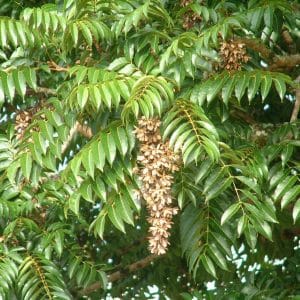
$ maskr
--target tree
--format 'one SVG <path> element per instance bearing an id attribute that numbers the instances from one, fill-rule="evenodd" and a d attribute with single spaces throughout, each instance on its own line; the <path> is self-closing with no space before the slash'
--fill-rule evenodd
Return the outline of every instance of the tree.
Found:
<path id="1" fill-rule="evenodd" d="M 298 1 L 261 0 L 241 1 L 95 0 L 21 1 L 17 2 L 1 0 L 0 5 L 0 100 L 1 104 L 0 145 L 0 299 L 99 299 L 108 295 L 131 299 L 151 299 L 155 294 L 164 299 L 216 299 L 298 299 L 300 294 L 299 263 L 299 222 L 300 210 L 299 159 L 300 55 L 297 51 L 300 46 L 300 7 Z"/>

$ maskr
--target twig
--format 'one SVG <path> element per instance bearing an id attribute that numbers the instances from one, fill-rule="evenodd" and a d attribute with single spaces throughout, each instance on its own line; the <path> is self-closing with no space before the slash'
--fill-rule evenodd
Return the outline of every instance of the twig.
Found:
<path id="1" fill-rule="evenodd" d="M 91 128 L 86 125 L 83 125 L 77 122 L 77 130 L 80 134 L 89 139 L 92 138 L 93 134 Z"/>
<path id="2" fill-rule="evenodd" d="M 65 72 L 69 71 L 69 68 L 64 67 L 60 66 L 53 61 L 51 60 L 52 61 L 47 61 L 47 63 L 49 67 L 49 69 L 54 71 L 61 72 Z"/>
<path id="3" fill-rule="evenodd" d="M 289 51 L 289 52 L 294 54 L 296 51 L 296 46 L 292 37 L 289 31 L 288 30 L 284 30 L 281 35 L 282 35 L 282 38 L 285 43 L 286 44 Z"/>
<path id="4" fill-rule="evenodd" d="M 291 115 L 290 122 L 293 122 L 297 120 L 300 108 L 300 88 L 297 88 L 296 91 L 296 98 L 293 110 Z M 296 83 L 300 83 L 300 74 L 295 81 Z"/>
<path id="5" fill-rule="evenodd" d="M 52 89 L 44 87 L 37 87 L 36 90 L 31 89 L 27 89 L 26 93 L 27 95 L 38 94 L 39 94 L 56 95 L 57 93 L 55 89 Z"/>
<path id="6" fill-rule="evenodd" d="M 108 275 L 108 280 L 109 282 L 113 282 L 121 279 L 129 275 L 128 274 L 128 273 L 132 273 L 140 269 L 142 269 L 148 266 L 153 261 L 157 258 L 161 257 L 162 256 L 150 255 L 142 259 L 127 266 L 123 269 L 115 272 Z M 101 288 L 101 284 L 99 282 L 95 282 L 97 283 L 92 284 L 86 288 L 80 291 L 79 294 L 81 296 L 89 294 Z"/>
<path id="7" fill-rule="evenodd" d="M 62 146 L 62 153 L 64 153 L 68 147 L 74 137 L 74 135 L 78 132 L 84 136 L 85 137 L 90 139 L 93 135 L 91 128 L 85 125 L 81 125 L 77 120 L 75 124 L 70 130 L 69 135 L 66 140 Z"/>

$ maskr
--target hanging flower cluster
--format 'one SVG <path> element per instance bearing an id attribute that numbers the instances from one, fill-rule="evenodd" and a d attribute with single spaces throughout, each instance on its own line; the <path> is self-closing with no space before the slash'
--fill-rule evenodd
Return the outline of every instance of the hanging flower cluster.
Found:
<path id="1" fill-rule="evenodd" d="M 142 183 L 141 194 L 145 200 L 149 214 L 148 221 L 150 225 L 149 232 L 149 249 L 151 253 L 158 255 L 165 254 L 169 243 L 168 239 L 170 235 L 170 229 L 172 225 L 172 217 L 177 213 L 178 209 L 172 206 L 171 188 L 173 181 L 172 173 L 178 170 L 179 156 L 174 153 L 169 147 L 169 142 L 162 143 L 159 128 L 161 122 L 157 119 L 147 119 L 143 116 L 138 122 L 138 126 L 135 130 L 136 136 L 140 143 L 140 153 L 137 159 L 141 167 L 138 172 Z"/>
<path id="2" fill-rule="evenodd" d="M 221 44 L 220 53 L 222 60 L 223 64 L 223 68 L 230 71 L 231 70 L 240 70 L 241 68 L 242 63 L 245 63 L 249 61 L 249 57 L 246 52 L 246 48 L 244 43 L 238 42 L 231 40 L 228 42 L 224 42 Z"/>

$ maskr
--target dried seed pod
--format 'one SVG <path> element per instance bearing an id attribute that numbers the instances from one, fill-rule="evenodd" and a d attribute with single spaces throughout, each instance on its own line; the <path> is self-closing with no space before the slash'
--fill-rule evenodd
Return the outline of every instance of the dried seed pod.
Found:
<path id="1" fill-rule="evenodd" d="M 172 205 L 171 187 L 173 180 L 172 173 L 178 170 L 178 166 L 179 156 L 170 149 L 168 143 L 162 143 L 162 139 L 159 131 L 160 121 L 157 119 L 147 119 L 143 116 L 139 121 L 135 131 L 136 136 L 140 143 L 140 153 L 137 158 L 140 168 L 134 171 L 140 176 L 142 184 L 140 192 L 146 202 L 147 209 L 149 213 L 148 221 L 150 225 L 149 230 L 149 248 L 151 253 L 159 255 L 166 253 L 169 244 L 168 239 L 170 234 L 169 231 L 172 225 L 172 217 L 177 213 L 178 209 L 170 206 Z"/>
<path id="2" fill-rule="evenodd" d="M 195 23 L 200 23 L 202 21 L 202 17 L 196 13 L 191 10 L 190 10 L 186 12 L 185 12 L 183 16 L 183 23 L 182 25 L 184 29 L 188 30 L 195 26 L 197 24 Z"/>
<path id="3" fill-rule="evenodd" d="M 249 61 L 250 57 L 247 55 L 246 50 L 245 44 L 240 42 L 236 42 L 232 40 L 228 41 L 230 42 L 224 42 L 221 44 L 220 53 L 222 61 L 222 68 L 223 68 L 230 71 L 233 70 L 240 70 L 243 62 L 244 63 L 245 63 Z"/>
<path id="4" fill-rule="evenodd" d="M 18 140 L 19 140 L 23 139 L 26 129 L 28 128 L 32 121 L 34 114 L 36 114 L 41 108 L 42 103 L 41 103 L 37 105 L 28 109 L 28 110 L 21 111 L 16 115 L 15 124 L 16 136 Z M 38 131 L 38 127 L 35 127 L 30 130 L 30 132 L 37 131 Z M 43 114 L 39 117 L 44 120 L 46 119 L 46 116 Z"/>
<path id="5" fill-rule="evenodd" d="M 21 111 L 21 112 L 17 114 L 15 124 L 16 136 L 18 140 L 22 139 L 24 135 L 25 131 L 30 124 L 32 119 L 32 113 L 29 111 Z"/>
<path id="6" fill-rule="evenodd" d="M 181 0 L 180 2 L 180 6 L 184 7 L 187 6 L 193 2 L 193 0 Z"/>

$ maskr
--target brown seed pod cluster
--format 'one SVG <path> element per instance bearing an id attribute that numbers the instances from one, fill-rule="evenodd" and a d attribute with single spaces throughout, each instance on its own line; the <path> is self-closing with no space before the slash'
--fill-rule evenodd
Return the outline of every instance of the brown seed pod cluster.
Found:
<path id="1" fill-rule="evenodd" d="M 251 126 L 252 130 L 251 139 L 254 143 L 260 147 L 264 147 L 267 143 L 268 142 L 268 138 L 272 135 L 275 128 L 274 129 L 274 124 L 268 123 L 265 123 L 261 124 L 255 124 Z"/>
<path id="2" fill-rule="evenodd" d="M 41 108 L 41 104 L 39 104 L 26 110 L 20 111 L 17 113 L 15 123 L 16 136 L 18 140 L 19 140 L 23 139 L 26 129 L 29 127 L 33 119 L 33 117 Z M 41 115 L 40 117 L 41 119 L 45 119 L 45 115 Z M 31 131 L 35 131 L 38 129 L 36 128 L 32 128 Z"/>
<path id="3" fill-rule="evenodd" d="M 29 111 L 23 110 L 25 111 L 21 111 L 17 114 L 15 124 L 16 136 L 18 140 L 21 140 L 24 136 L 26 130 L 31 123 L 33 116 L 34 112 L 33 114 L 32 110 L 27 110 Z"/>
<path id="4" fill-rule="evenodd" d="M 190 10 L 185 13 L 184 12 L 183 19 L 183 25 L 182 23 L 183 28 L 187 30 L 190 29 L 196 25 L 196 23 L 200 23 L 202 21 L 202 17 L 200 16 L 196 13 L 191 10 Z"/>
<path id="5" fill-rule="evenodd" d="M 172 206 L 171 188 L 173 181 L 172 173 L 178 170 L 179 156 L 172 151 L 169 147 L 169 142 L 163 143 L 159 130 L 160 122 L 158 119 L 147 119 L 143 116 L 138 122 L 138 126 L 135 130 L 136 136 L 140 143 L 140 153 L 137 158 L 138 162 L 141 166 L 138 171 L 142 183 L 141 194 L 145 200 L 149 214 L 148 221 L 150 225 L 149 232 L 149 249 L 151 253 L 158 255 L 166 253 L 169 243 L 168 239 L 170 235 L 170 229 L 172 225 L 172 217 L 177 213 L 178 209 Z"/>
<path id="6" fill-rule="evenodd" d="M 232 70 L 240 70 L 242 65 L 242 63 L 244 63 L 248 62 L 250 58 L 247 54 L 245 44 L 243 43 L 231 40 L 228 42 L 224 42 L 221 44 L 220 53 L 222 60 L 222 67 L 227 70 L 231 71 Z"/>
<path id="7" fill-rule="evenodd" d="M 187 30 L 188 30 L 194 27 L 196 23 L 200 23 L 202 21 L 202 17 L 197 14 L 190 9 L 184 13 L 183 16 L 183 20 L 182 27 Z M 185 7 L 193 3 L 193 0 L 181 0 L 180 5 L 180 6 Z"/>
<path id="8" fill-rule="evenodd" d="M 180 6 L 185 7 L 192 3 L 194 1 L 192 0 L 181 0 L 180 2 Z"/>

